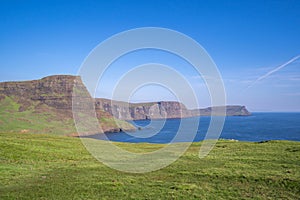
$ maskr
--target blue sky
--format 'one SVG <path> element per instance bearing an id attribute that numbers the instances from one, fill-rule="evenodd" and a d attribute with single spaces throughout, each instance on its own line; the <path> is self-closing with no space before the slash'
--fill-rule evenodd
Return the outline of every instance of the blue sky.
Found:
<path id="1" fill-rule="evenodd" d="M 228 104 L 244 104 L 252 111 L 300 111 L 300 59 L 295 61 L 254 84 L 252 87 L 248 88 L 255 80 L 300 54 L 300 2 L 296 0 L 270 1 L 147 1 L 22 1 L 1 0 L 0 5 L 0 64 L 1 68 L 0 81 L 25 80 L 36 79 L 55 74 L 76 74 L 82 62 L 92 49 L 110 36 L 129 29 L 143 27 L 162 27 L 172 29 L 183 33 L 193 38 L 204 47 L 216 63 L 223 78 L 226 89 Z M 201 107 L 210 106 L 209 97 L 205 87 L 193 72 L 188 70 L 183 61 L 167 54 L 153 51 L 149 51 L 120 59 L 104 78 L 105 89 L 98 92 L 98 96 L 109 97 L 111 89 L 112 82 L 127 69 L 143 62 L 161 62 L 171 65 L 188 78 L 193 86 L 199 93 Z M 173 100 L 174 96 L 164 89 L 152 85 L 137 92 L 132 101 L 163 100 Z"/>

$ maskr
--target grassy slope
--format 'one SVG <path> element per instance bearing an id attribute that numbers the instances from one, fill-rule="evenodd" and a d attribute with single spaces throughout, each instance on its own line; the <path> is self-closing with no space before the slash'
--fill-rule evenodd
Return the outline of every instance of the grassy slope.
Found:
<path id="1" fill-rule="evenodd" d="M 36 103 L 32 101 L 32 105 L 25 111 L 19 112 L 20 105 L 11 97 L 6 96 L 5 99 L 0 100 L 0 132 L 18 132 L 27 131 L 33 133 L 49 133 L 59 135 L 71 135 L 77 132 L 74 124 L 74 120 L 63 115 L 58 113 L 58 112 L 49 106 L 45 105 L 37 111 L 35 107 Z M 100 121 L 102 128 L 106 131 L 110 129 L 117 128 L 116 121 L 121 129 L 127 130 L 134 129 L 134 126 L 124 121 L 115 119 L 111 117 L 101 117 Z"/>
<path id="2" fill-rule="evenodd" d="M 293 199 L 298 199 L 300 195 L 300 142 L 276 141 L 264 143 L 253 143 L 226 141 L 220 141 L 209 155 L 203 159 L 198 159 L 198 151 L 201 143 L 195 143 L 190 148 L 180 159 L 171 165 L 161 170 L 144 174 L 134 174 L 119 172 L 111 169 L 96 161 L 85 149 L 78 138 L 73 138 L 51 135 L 2 133 L 0 137 L 0 199 L 131 199 L 244 199 L 248 198 L 265 199 L 278 199 L 282 198 Z M 118 145 L 135 151 L 138 147 L 138 151 L 154 149 L 162 145 L 144 144 L 130 144 L 122 143 Z"/>
<path id="3" fill-rule="evenodd" d="M 47 107 L 47 112 L 38 112 L 34 109 L 36 105 L 32 103 L 31 107 L 27 110 L 22 112 L 18 112 L 20 105 L 11 97 L 6 96 L 3 100 L 0 101 L 0 131 L 21 132 L 19 131 L 26 130 L 32 132 L 46 133 L 61 134 L 74 133 L 76 130 L 74 126 L 74 123 L 72 119 L 59 118 L 55 112 L 51 111 L 51 107 Z"/>

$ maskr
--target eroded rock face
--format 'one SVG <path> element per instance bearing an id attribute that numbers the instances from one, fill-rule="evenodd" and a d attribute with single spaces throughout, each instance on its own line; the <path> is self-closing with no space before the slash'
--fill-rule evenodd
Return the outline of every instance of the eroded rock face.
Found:
<path id="1" fill-rule="evenodd" d="M 97 109 L 101 109 L 111 114 L 115 117 L 119 119 L 130 120 L 151 119 L 174 118 L 183 118 L 197 116 L 208 116 L 212 114 L 217 115 L 223 115 L 222 109 L 225 109 L 227 116 L 246 116 L 252 114 L 243 106 L 238 106 L 238 105 L 222 107 L 211 107 L 200 109 L 188 110 L 185 105 L 179 102 L 167 101 L 158 102 L 140 103 L 129 103 L 118 101 L 114 101 L 107 99 L 100 98 L 96 98 L 95 103 Z M 214 110 L 214 112 L 211 111 Z"/>
<path id="2" fill-rule="evenodd" d="M 96 98 L 95 101 L 96 109 L 101 109 L 111 114 L 115 117 L 119 119 L 130 120 L 153 119 L 174 118 L 181 118 L 190 116 L 188 111 L 184 105 L 178 102 L 166 101 L 159 102 L 141 103 L 129 103 L 118 101 L 114 101 L 107 99 L 100 98 Z"/>
<path id="3" fill-rule="evenodd" d="M 11 82 L 6 82 L 0 83 L 0 94 L 3 94 L 7 96 L 15 97 L 22 106 L 21 111 L 26 110 L 31 104 L 30 102 L 32 101 L 45 104 L 51 107 L 67 111 L 67 112 L 71 110 L 72 106 L 72 94 L 74 81 L 80 77 L 65 75 L 60 75 L 58 76 L 51 76 L 38 80 L 29 81 Z"/>

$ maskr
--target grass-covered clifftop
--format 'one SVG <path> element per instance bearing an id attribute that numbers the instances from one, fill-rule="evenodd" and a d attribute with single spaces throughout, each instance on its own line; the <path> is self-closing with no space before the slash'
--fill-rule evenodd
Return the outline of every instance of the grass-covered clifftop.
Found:
<path id="1" fill-rule="evenodd" d="M 274 141 L 263 143 L 224 141 L 219 141 L 215 147 L 205 159 L 198 159 L 198 153 L 201 143 L 194 143 L 181 158 L 169 166 L 161 170 L 144 174 L 135 174 L 125 173 L 113 170 L 95 160 L 86 150 L 78 138 L 51 135 L 10 133 L 0 133 L 0 199 L 126 199 L 262 199 L 299 199 L 300 193 L 300 142 L 282 141 Z M 118 143 L 119 146 L 131 151 L 151 151 L 163 146 L 156 144 L 140 144 Z M 100 146 L 104 141 L 98 141 Z"/>

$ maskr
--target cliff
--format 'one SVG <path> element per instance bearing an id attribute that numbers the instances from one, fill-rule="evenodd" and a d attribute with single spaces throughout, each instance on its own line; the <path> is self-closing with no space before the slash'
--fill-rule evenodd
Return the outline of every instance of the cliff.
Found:
<path id="1" fill-rule="evenodd" d="M 172 118 L 179 118 L 188 117 L 188 111 L 184 105 L 178 102 L 164 101 L 159 102 L 139 103 L 128 103 L 120 101 L 114 101 L 107 99 L 100 98 L 96 98 L 95 103 L 97 110 L 103 110 L 111 114 L 115 117 L 119 119 L 130 120 L 151 119 Z"/>
<path id="2" fill-rule="evenodd" d="M 76 131 L 73 118 L 72 105 L 72 96 L 77 95 L 79 102 L 73 106 L 80 111 L 79 115 L 95 108 L 96 114 L 99 124 L 104 132 L 117 132 L 123 130 L 134 130 L 134 126 L 124 120 L 156 119 L 167 118 L 182 118 L 203 115 L 211 115 L 212 108 L 188 110 L 185 105 L 179 102 L 169 101 L 142 103 L 129 103 L 100 98 L 93 99 L 78 76 L 63 75 L 47 76 L 39 80 L 12 82 L 4 82 L 0 83 L 0 131 L 8 131 L 39 132 L 75 135 Z M 226 106 L 226 111 L 228 116 L 245 116 L 251 113 L 243 106 Z M 213 114 L 219 115 L 218 110 L 222 107 L 218 107 L 214 108 L 217 112 Z M 88 132 L 85 134 L 94 134 L 97 132 Z M 92 117 L 89 113 L 87 117 Z M 90 125 L 82 125 L 87 127 Z"/>
<path id="3" fill-rule="evenodd" d="M 252 114 L 247 110 L 245 106 L 235 105 L 227 105 L 226 107 L 225 105 L 226 115 L 227 116 L 248 116 Z M 208 116 L 212 115 L 212 111 L 213 107 L 207 107 L 209 108 L 197 109 L 190 110 L 190 112 L 192 116 Z M 219 107 L 214 107 L 214 115 L 223 115 L 221 110 L 225 109 L 223 108 L 225 107 L 217 106 Z"/>
<path id="4" fill-rule="evenodd" d="M 59 134 L 76 134 L 72 110 L 72 101 L 73 89 L 76 88 L 76 93 L 80 93 L 80 97 L 83 102 L 90 102 L 94 103 L 94 99 L 90 95 L 79 77 L 67 75 L 56 75 L 43 78 L 39 80 L 14 82 L 4 82 L 0 83 L 0 131 L 5 131 L 9 130 L 13 131 L 44 132 L 53 132 Z M 112 115 L 99 109 L 98 109 L 96 114 L 103 131 L 106 132 L 116 132 L 125 129 L 135 129 L 132 125 L 126 122 L 121 122 L 122 127 L 116 124 Z M 91 135 L 95 133 L 87 133 Z"/>
<path id="5" fill-rule="evenodd" d="M 36 108 L 38 109 L 38 105 L 44 104 L 51 107 L 62 111 L 61 114 L 71 115 L 72 103 L 72 95 L 73 87 L 75 80 L 80 77 L 64 75 L 57 76 L 51 76 L 43 78 L 39 80 L 28 81 L 12 82 L 6 82 L 0 83 L 0 95 L 14 98 L 19 105 L 20 103 L 19 112 L 25 111 L 34 104 L 37 104 Z M 82 84 L 82 89 L 85 90 L 84 86 Z M 79 83 L 80 86 L 80 80 Z"/>
<path id="6" fill-rule="evenodd" d="M 142 103 L 129 103 L 100 98 L 96 98 L 95 103 L 97 110 L 103 110 L 109 113 L 115 117 L 119 119 L 128 120 L 153 119 L 172 118 L 182 118 L 198 116 L 210 116 L 212 113 L 212 107 L 201 109 L 195 109 L 191 110 L 187 109 L 185 105 L 179 102 L 169 101 L 154 102 Z M 229 105 L 225 107 L 227 117 L 228 116 L 247 116 L 252 114 L 247 110 L 245 106 L 233 105 Z M 215 107 L 214 115 L 220 115 L 222 114 L 221 110 L 224 109 L 221 107 Z"/>

